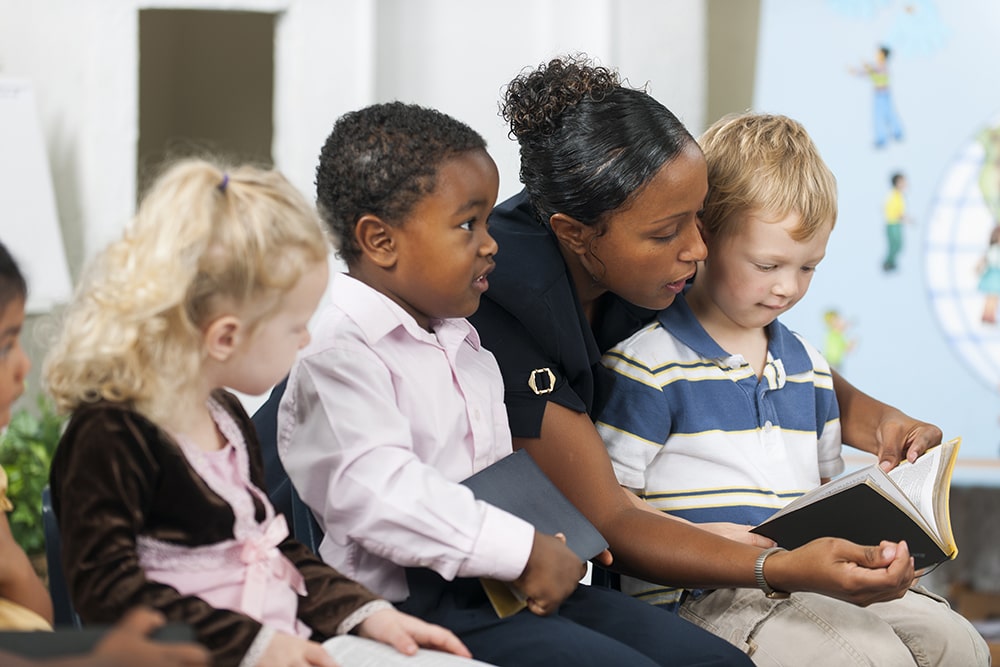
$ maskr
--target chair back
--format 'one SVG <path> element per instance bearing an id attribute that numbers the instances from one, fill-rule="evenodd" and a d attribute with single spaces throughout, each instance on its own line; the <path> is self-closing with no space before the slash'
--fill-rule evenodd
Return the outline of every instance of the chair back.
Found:
<path id="1" fill-rule="evenodd" d="M 287 378 L 274 387 L 266 402 L 253 414 L 252 418 L 262 450 L 266 488 L 270 501 L 276 510 L 284 514 L 294 537 L 317 554 L 324 533 L 309 507 L 302 501 L 288 477 L 277 452 L 277 423 L 278 407 L 287 383 Z"/>
<path id="2" fill-rule="evenodd" d="M 46 485 L 42 492 L 42 517 L 45 540 L 49 590 L 53 605 L 54 617 L 54 623 L 56 627 L 69 627 L 78 628 L 82 627 L 81 621 L 73 606 L 62 565 L 61 558 L 61 539 L 55 514 L 52 507 L 50 488 Z"/>

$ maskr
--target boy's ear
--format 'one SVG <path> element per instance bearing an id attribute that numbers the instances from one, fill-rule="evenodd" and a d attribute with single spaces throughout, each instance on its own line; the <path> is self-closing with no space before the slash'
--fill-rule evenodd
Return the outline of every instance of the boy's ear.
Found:
<path id="1" fill-rule="evenodd" d="M 382 268 L 391 268 L 397 262 L 396 245 L 394 236 L 395 228 L 374 215 L 367 214 L 359 218 L 355 226 L 355 236 L 363 254 L 376 265 Z"/>
<path id="2" fill-rule="evenodd" d="M 204 331 L 203 342 L 207 356 L 215 361 L 224 362 L 230 358 L 243 337 L 244 329 L 242 321 L 234 315 L 223 315 L 211 321 Z"/>
<path id="3" fill-rule="evenodd" d="M 550 217 L 550 225 L 558 240 L 575 254 L 585 255 L 590 247 L 590 241 L 597 232 L 597 228 L 583 224 L 571 216 L 561 213 L 556 213 Z"/>

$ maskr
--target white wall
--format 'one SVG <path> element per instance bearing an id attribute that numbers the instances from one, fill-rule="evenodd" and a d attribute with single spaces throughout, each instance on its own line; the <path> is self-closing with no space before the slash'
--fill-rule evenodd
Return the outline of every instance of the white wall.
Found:
<path id="1" fill-rule="evenodd" d="M 645 85 L 698 135 L 703 128 L 706 83 L 705 0 L 352 0 L 0 0 L 0 75 L 30 80 L 35 87 L 70 271 L 77 278 L 86 260 L 118 234 L 135 209 L 138 128 L 138 12 L 143 9 L 186 9 L 276 12 L 273 157 L 276 165 L 304 192 L 311 196 L 318 153 L 336 117 L 372 102 L 397 99 L 436 107 L 470 124 L 484 135 L 501 171 L 501 199 L 519 190 L 517 149 L 497 111 L 502 87 L 519 72 L 563 53 L 586 52 L 605 65 L 618 67 L 634 86 Z M 46 345 L 29 341 L 37 367 Z"/>
<path id="2" fill-rule="evenodd" d="M 33 0 L 0 0 L 0 74 L 32 80 L 36 88 L 71 269 L 76 276 L 84 260 L 116 235 L 133 211 L 136 181 L 138 10 L 147 8 L 234 9 L 280 13 L 275 44 L 275 122 L 273 152 L 276 164 L 307 194 L 312 191 L 316 155 L 336 116 L 374 101 L 397 99 L 435 106 L 469 123 L 485 135 L 501 169 L 503 197 L 517 190 L 517 151 L 496 111 L 502 86 L 521 70 L 561 53 L 584 51 L 621 70 L 636 86 L 650 80 L 652 92 L 698 132 L 703 122 L 705 64 L 703 2 L 686 0 L 511 0 L 500 3 L 457 0 Z"/>

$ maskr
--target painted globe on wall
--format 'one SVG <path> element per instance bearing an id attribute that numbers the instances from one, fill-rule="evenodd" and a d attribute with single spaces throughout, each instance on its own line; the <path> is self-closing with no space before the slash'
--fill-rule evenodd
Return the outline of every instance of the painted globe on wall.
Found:
<path id="1" fill-rule="evenodd" d="M 957 157 L 948 167 L 931 204 L 925 251 L 925 272 L 929 301 L 947 340 L 976 376 L 981 378 L 993 391 L 1000 391 L 1000 315 L 994 310 L 1000 295 L 1000 152 L 1000 115 L 991 121 L 961 149 Z M 990 251 L 991 235 L 996 243 Z"/>

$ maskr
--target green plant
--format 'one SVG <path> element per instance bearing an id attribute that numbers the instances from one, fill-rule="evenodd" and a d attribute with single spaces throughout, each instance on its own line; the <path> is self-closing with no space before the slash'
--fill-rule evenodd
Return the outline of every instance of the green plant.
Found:
<path id="1" fill-rule="evenodd" d="M 15 508 L 8 516 L 14 538 L 28 555 L 43 553 L 45 548 L 44 532 L 41 514 L 41 498 L 43 488 L 47 485 L 51 459 L 61 434 L 65 418 L 56 413 L 51 402 L 42 393 L 37 399 L 37 410 L 21 409 L 13 414 L 8 428 L 0 439 L 0 463 L 7 473 L 9 482 L 8 495 Z"/>

